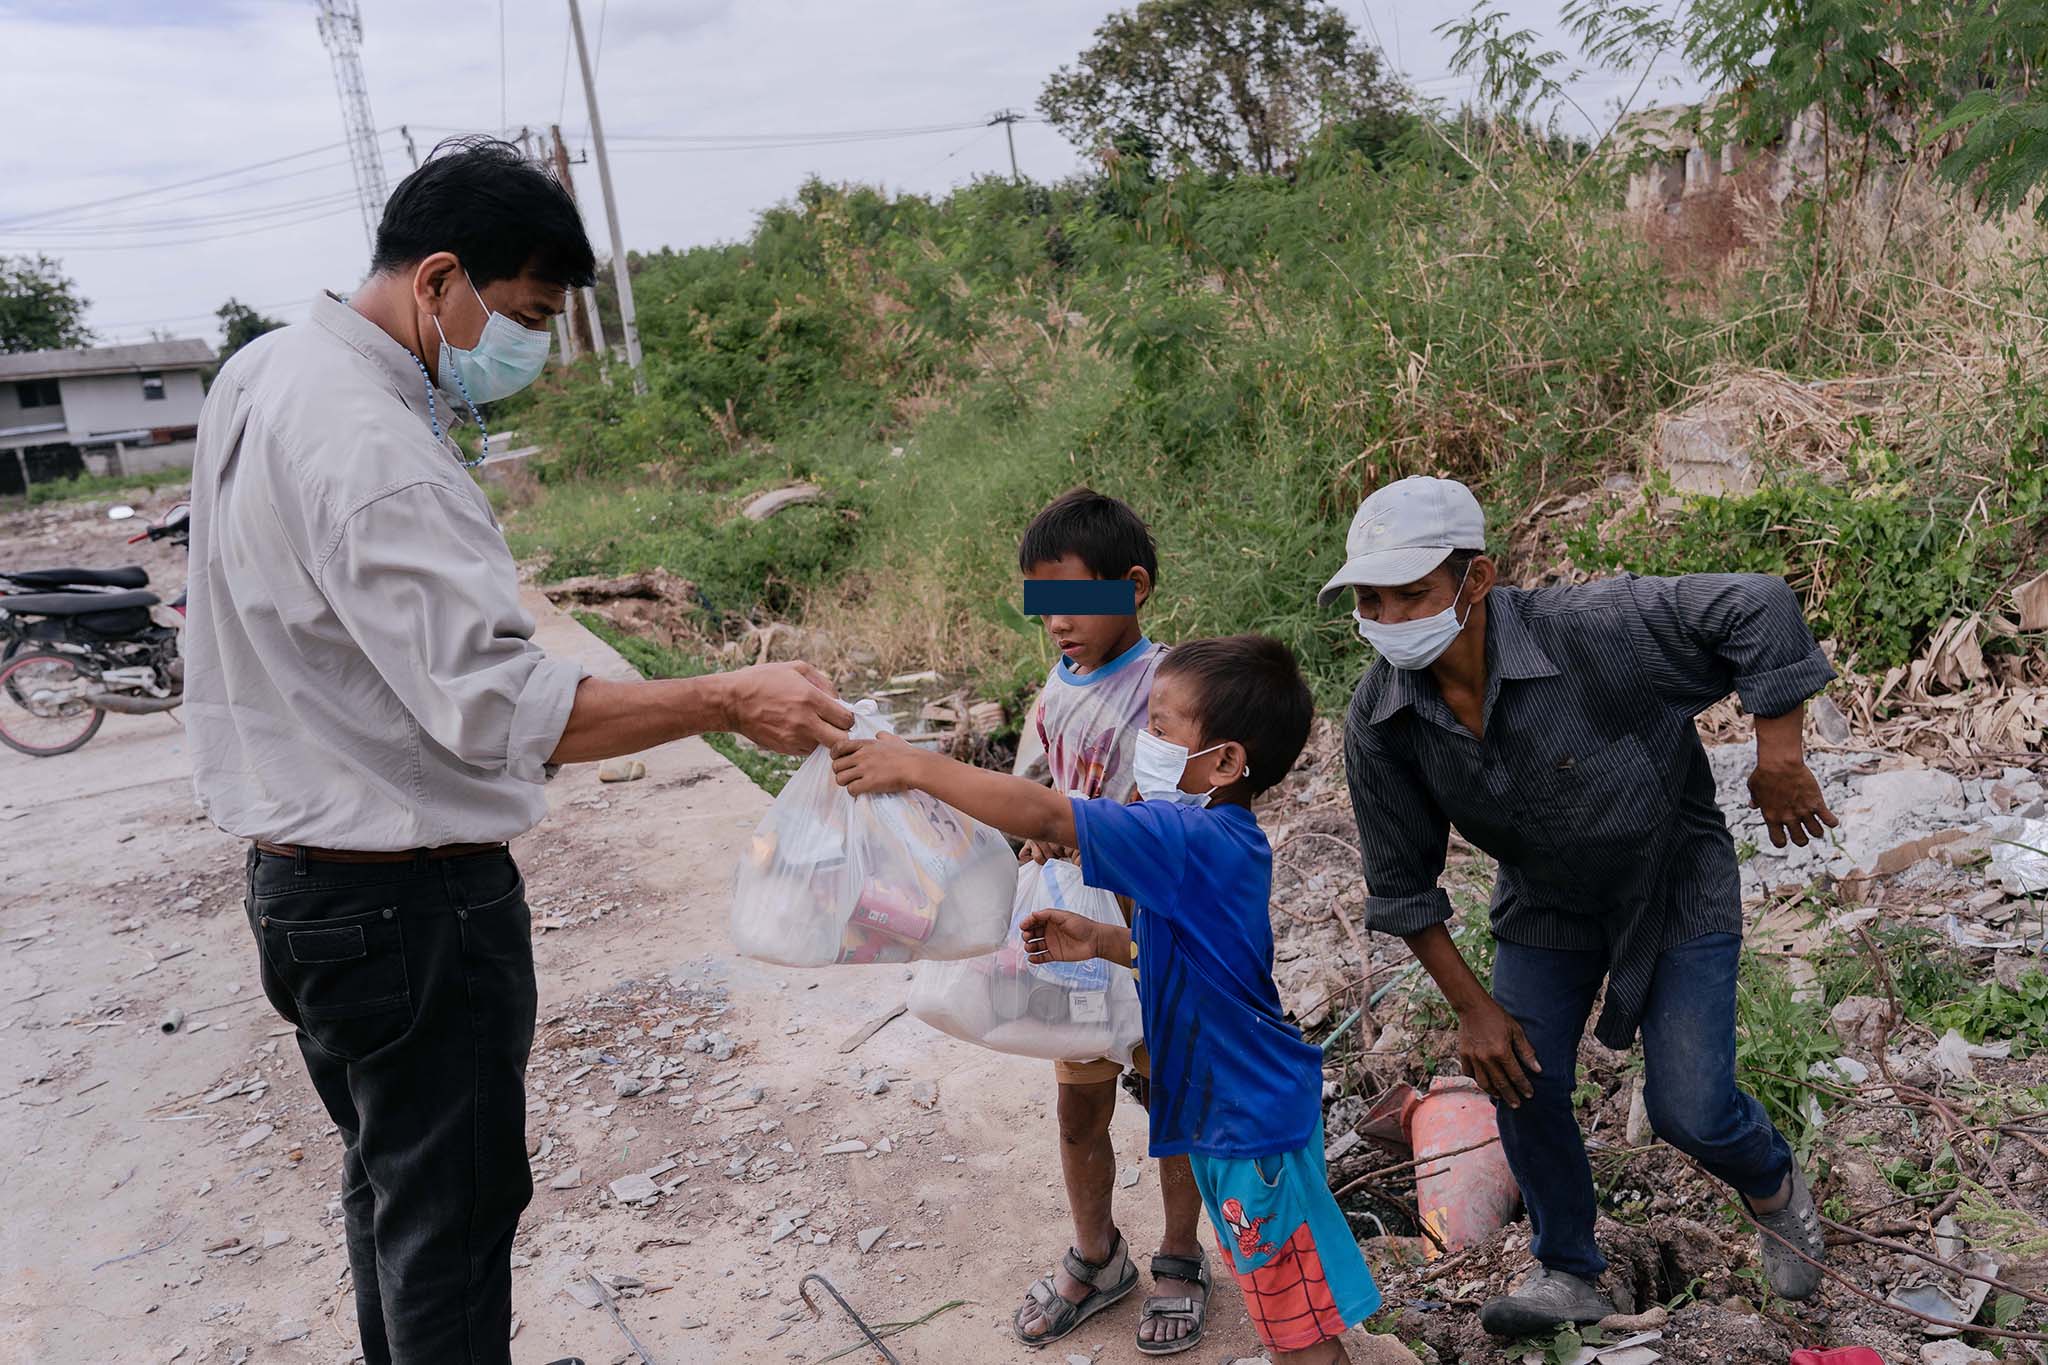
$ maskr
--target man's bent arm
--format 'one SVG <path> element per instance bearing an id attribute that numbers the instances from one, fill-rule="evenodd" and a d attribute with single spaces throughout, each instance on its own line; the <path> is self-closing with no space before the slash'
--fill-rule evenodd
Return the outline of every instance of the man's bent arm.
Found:
<path id="1" fill-rule="evenodd" d="M 797 756 L 838 741 L 852 721 L 852 714 L 832 696 L 825 678 L 806 664 L 771 664 L 730 672 L 683 679 L 618 682 L 586 677 L 577 688 L 567 722 L 548 759 L 551 764 L 586 762 L 640 751 L 681 738 L 717 731 L 737 731 L 762 747 Z"/>

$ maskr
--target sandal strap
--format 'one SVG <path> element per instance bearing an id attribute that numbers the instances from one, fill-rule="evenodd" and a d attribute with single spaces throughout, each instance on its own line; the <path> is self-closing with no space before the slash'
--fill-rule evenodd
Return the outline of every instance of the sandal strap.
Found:
<path id="1" fill-rule="evenodd" d="M 1205 1305 L 1190 1297 L 1161 1297 L 1155 1296 L 1145 1300 L 1142 1305 L 1142 1317 L 1185 1317 L 1199 1320 Z"/>
<path id="2" fill-rule="evenodd" d="M 1209 1284 L 1205 1253 L 1192 1257 L 1159 1253 L 1152 1256 L 1150 1263 L 1150 1273 L 1154 1279 L 1170 1278 L 1199 1283 L 1206 1289 Z"/>
<path id="3" fill-rule="evenodd" d="M 1120 1229 L 1115 1235 L 1110 1253 L 1100 1262 L 1091 1262 L 1080 1256 L 1077 1250 L 1070 1247 L 1062 1257 L 1062 1268 L 1077 1282 L 1096 1288 L 1102 1287 L 1104 1275 L 1127 1260 L 1127 1250 Z M 1112 1284 L 1121 1276 L 1110 1276 Z"/>

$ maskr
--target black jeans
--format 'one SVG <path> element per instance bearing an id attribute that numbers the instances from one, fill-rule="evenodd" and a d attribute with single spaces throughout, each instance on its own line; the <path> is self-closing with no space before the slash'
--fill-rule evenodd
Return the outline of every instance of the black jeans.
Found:
<path id="1" fill-rule="evenodd" d="M 508 852 L 387 864 L 337 864 L 250 851 L 246 908 L 260 951 L 262 985 L 273 1006 L 293 1026 L 312 1082 L 344 1142 L 341 1200 L 366 1365 L 510 1365 L 510 1247 L 532 1189 L 524 1138 L 524 1073 L 535 1029 L 536 987 L 523 882 Z"/>

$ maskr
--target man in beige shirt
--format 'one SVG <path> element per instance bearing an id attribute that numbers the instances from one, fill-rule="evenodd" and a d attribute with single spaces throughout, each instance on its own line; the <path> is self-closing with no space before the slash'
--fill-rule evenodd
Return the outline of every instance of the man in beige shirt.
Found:
<path id="1" fill-rule="evenodd" d="M 594 255 L 568 195 L 507 143 L 480 140 L 445 146 L 395 189 L 383 213 L 369 279 L 348 303 L 323 296 L 307 321 L 260 338 L 224 365 L 202 412 L 194 477 L 186 706 L 198 799 L 220 827 L 250 841 L 248 912 L 267 997 L 294 1026 L 311 1079 L 344 1142 L 342 1197 L 363 1353 L 368 1365 L 501 1365 L 509 1361 L 511 1244 L 531 1187 L 524 1137 L 524 1071 L 534 1031 L 536 989 L 523 885 L 506 845 L 545 815 L 548 767 L 627 753 L 692 734 L 727 729 L 789 754 L 838 739 L 852 717 L 808 665 L 775 665 L 683 681 L 600 681 L 535 646 L 507 547 L 447 428 L 533 380 L 548 356 L 547 322 L 594 273 Z"/>

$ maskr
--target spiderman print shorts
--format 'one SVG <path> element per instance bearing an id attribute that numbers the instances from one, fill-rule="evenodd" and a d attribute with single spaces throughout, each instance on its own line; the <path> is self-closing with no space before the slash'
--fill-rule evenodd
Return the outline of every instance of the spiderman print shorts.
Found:
<path id="1" fill-rule="evenodd" d="M 1237 1160 L 1190 1154 L 1191 1167 L 1224 1258 L 1242 1288 L 1245 1306 L 1261 1341 L 1272 1350 L 1297 1351 L 1313 1346 L 1374 1315 L 1382 1298 L 1343 1214 L 1328 1191 L 1321 1125 L 1304 1148 L 1268 1157 Z"/>

